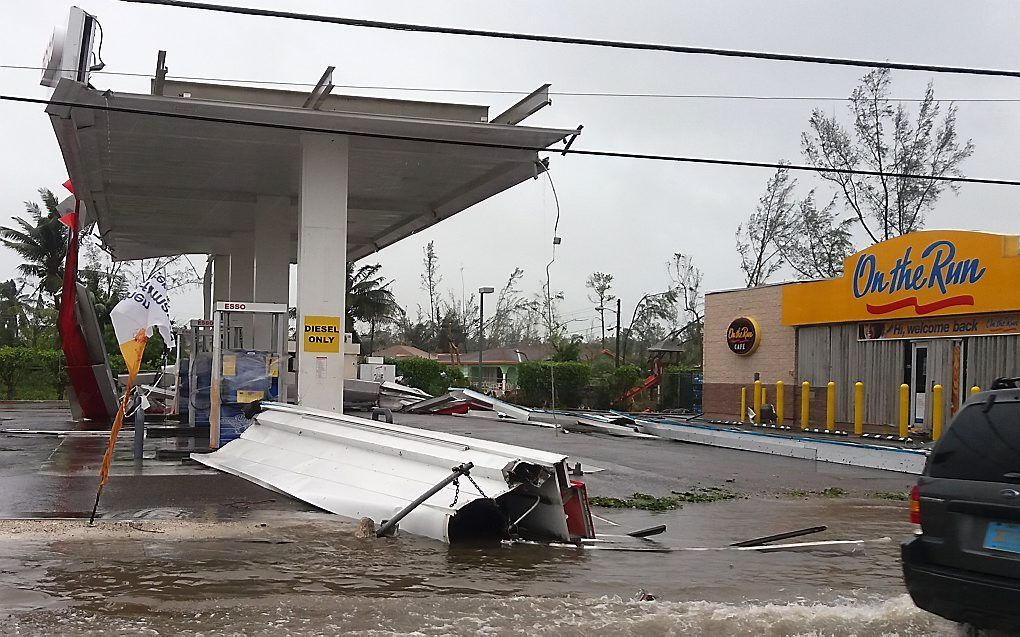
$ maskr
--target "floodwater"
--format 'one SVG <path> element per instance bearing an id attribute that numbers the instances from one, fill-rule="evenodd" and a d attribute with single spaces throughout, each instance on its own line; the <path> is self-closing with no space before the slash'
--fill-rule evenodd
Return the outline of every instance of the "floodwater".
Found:
<path id="1" fill-rule="evenodd" d="M 911 534 L 905 502 L 819 497 L 801 500 L 761 498 L 685 506 L 682 510 L 664 513 L 596 510 L 622 526 L 596 522 L 600 532 L 613 533 L 665 523 L 669 531 L 651 541 L 626 540 L 623 546 L 635 548 L 721 547 L 737 540 L 826 523 L 830 530 L 795 541 L 890 538 L 850 547 L 832 546 L 786 551 L 701 551 L 639 552 L 542 546 L 454 547 L 407 535 L 382 540 L 354 538 L 351 524 L 321 513 L 250 513 L 245 533 L 230 534 L 229 522 L 175 520 L 177 527 L 162 529 L 151 513 L 128 537 L 82 530 L 83 522 L 67 521 L 74 532 L 0 535 L 0 632 L 16 634 L 363 634 L 474 635 L 478 634 L 631 635 L 955 635 L 954 626 L 913 606 L 903 589 L 898 558 L 899 543 Z M 656 596 L 656 601 L 632 601 L 641 588 Z"/>

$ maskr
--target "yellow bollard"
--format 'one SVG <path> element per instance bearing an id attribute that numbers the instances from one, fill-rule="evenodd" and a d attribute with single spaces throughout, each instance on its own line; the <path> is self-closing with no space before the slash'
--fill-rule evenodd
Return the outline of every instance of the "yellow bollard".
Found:
<path id="1" fill-rule="evenodd" d="M 761 402 L 762 404 L 763 405 L 767 403 L 767 387 L 763 385 L 762 388 Z"/>
<path id="2" fill-rule="evenodd" d="M 939 384 L 935 384 L 932 390 L 932 440 L 938 440 L 941 436 L 943 424 L 943 408 L 942 401 L 943 387 Z"/>
<path id="3" fill-rule="evenodd" d="M 864 383 L 859 381 L 855 383 L 854 404 L 854 433 L 859 436 L 863 434 L 863 422 L 864 400 Z"/>
<path id="4" fill-rule="evenodd" d="M 762 387 L 762 384 L 760 380 L 755 380 L 753 386 L 753 395 L 754 423 L 761 424 Z"/>
<path id="5" fill-rule="evenodd" d="M 744 423 L 746 416 L 746 407 L 747 403 L 746 398 L 747 390 L 746 392 L 747 387 L 741 387 L 740 398 L 740 408 L 739 421 L 741 424 Z"/>
<path id="6" fill-rule="evenodd" d="M 826 430 L 830 431 L 834 430 L 835 416 L 836 384 L 834 381 L 830 381 L 827 385 L 826 404 Z"/>
<path id="7" fill-rule="evenodd" d="M 904 438 L 908 437 L 909 431 L 908 427 L 909 413 L 909 385 L 905 384 L 901 384 L 899 398 L 900 402 L 899 409 L 899 435 Z"/>
<path id="8" fill-rule="evenodd" d="M 810 389 L 810 384 L 807 380 L 802 383 L 801 402 L 801 429 L 807 429 L 809 424 L 809 411 Z"/>
<path id="9" fill-rule="evenodd" d="M 783 407 L 784 401 L 784 383 L 781 381 L 777 381 L 776 386 L 776 408 L 777 424 L 782 425 L 783 421 L 784 411 Z"/>
<path id="10" fill-rule="evenodd" d="M 973 395 L 978 393 L 982 390 L 981 389 L 980 387 L 975 385 L 971 387 L 970 391 L 970 395 Z"/>

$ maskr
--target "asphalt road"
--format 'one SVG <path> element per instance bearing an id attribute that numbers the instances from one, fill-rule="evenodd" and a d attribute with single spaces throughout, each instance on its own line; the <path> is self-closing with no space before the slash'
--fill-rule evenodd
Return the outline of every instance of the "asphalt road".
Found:
<path id="1" fill-rule="evenodd" d="M 594 466 L 606 470 L 583 476 L 590 494 L 619 497 L 641 492 L 659 496 L 696 487 L 723 486 L 743 494 L 787 496 L 804 492 L 819 492 L 832 487 L 845 490 L 848 495 L 866 496 L 879 492 L 904 494 L 917 479 L 913 475 L 698 445 L 658 439 L 614 437 L 600 434 L 562 433 L 555 429 L 474 416 L 421 415 L 397 413 L 393 415 L 396 423 L 562 453 L 584 466 Z"/>

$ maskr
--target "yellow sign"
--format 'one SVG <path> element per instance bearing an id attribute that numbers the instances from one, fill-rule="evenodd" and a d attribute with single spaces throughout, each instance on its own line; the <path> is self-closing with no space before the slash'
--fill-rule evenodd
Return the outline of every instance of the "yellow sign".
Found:
<path id="1" fill-rule="evenodd" d="M 339 353 L 343 334 L 340 327 L 340 318 L 333 316 L 305 316 L 303 330 L 304 352 L 315 352 Z"/>
<path id="2" fill-rule="evenodd" d="M 264 397 L 264 392 L 259 390 L 236 390 L 236 402 L 241 403 L 248 403 L 260 400 Z"/>
<path id="3" fill-rule="evenodd" d="M 863 323 L 858 324 L 858 340 L 877 340 L 931 338 L 959 338 L 969 336 L 988 336 L 1020 333 L 1020 313 L 973 316 L 936 318 Z"/>
<path id="4" fill-rule="evenodd" d="M 226 377 L 231 377 L 236 375 L 236 355 L 232 354 L 224 354 L 222 358 L 222 375 Z"/>
<path id="5" fill-rule="evenodd" d="M 844 260 L 844 274 L 841 278 L 791 284 L 783 287 L 782 320 L 785 325 L 805 325 L 933 316 L 946 316 L 1020 310 L 1020 237 L 969 231 L 921 231 L 894 238 L 870 247 Z"/>

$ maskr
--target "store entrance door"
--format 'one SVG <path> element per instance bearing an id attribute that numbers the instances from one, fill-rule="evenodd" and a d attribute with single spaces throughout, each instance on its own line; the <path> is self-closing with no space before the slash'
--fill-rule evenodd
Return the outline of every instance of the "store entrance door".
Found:
<path id="1" fill-rule="evenodd" d="M 923 425 L 927 412 L 928 380 L 928 342 L 911 342 L 911 362 L 910 391 L 912 407 L 913 421 L 915 425 Z"/>

